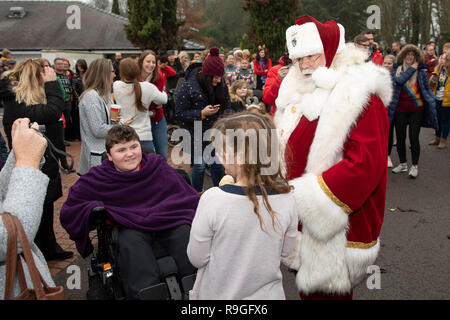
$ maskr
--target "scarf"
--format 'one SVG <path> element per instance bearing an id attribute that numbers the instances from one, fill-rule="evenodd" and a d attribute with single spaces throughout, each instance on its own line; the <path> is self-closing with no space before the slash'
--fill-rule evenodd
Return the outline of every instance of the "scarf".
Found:
<path id="1" fill-rule="evenodd" d="M 141 170 L 136 172 L 120 172 L 116 170 L 112 162 L 107 159 L 100 166 L 94 167 L 84 175 L 70 188 L 68 197 L 61 210 L 60 215 L 61 224 L 69 234 L 71 240 L 75 241 L 78 250 L 83 258 L 88 256 L 93 250 L 89 235 L 90 228 L 89 223 L 89 216 L 93 208 L 100 206 L 105 207 L 110 218 L 116 223 L 127 228 L 148 232 L 166 230 L 184 224 L 191 224 L 199 201 L 199 195 L 192 187 L 185 182 L 181 175 L 166 163 L 163 158 L 155 154 L 142 154 Z"/>
<path id="2" fill-rule="evenodd" d="M 399 77 L 411 66 L 405 63 L 407 62 L 403 61 L 403 64 L 397 68 L 396 75 L 396 77 Z M 408 87 L 413 87 L 415 84 L 417 80 L 418 70 L 416 70 L 407 82 Z"/>

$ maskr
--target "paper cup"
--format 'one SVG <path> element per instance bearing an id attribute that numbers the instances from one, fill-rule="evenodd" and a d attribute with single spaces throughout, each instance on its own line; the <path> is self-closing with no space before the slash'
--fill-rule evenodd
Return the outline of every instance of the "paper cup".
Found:
<path id="1" fill-rule="evenodd" d="M 118 120 L 116 119 L 120 118 L 121 112 L 121 106 L 116 104 L 112 104 L 110 107 L 110 118 L 113 120 Z"/>

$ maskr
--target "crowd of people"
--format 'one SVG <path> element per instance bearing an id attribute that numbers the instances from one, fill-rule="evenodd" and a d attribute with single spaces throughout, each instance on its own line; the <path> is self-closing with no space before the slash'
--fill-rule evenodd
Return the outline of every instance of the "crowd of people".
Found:
<path id="1" fill-rule="evenodd" d="M 56 149 L 63 151 L 72 141 L 81 141 L 81 151 L 76 173 L 81 177 L 71 189 L 61 212 L 61 222 L 84 257 L 91 252 L 86 221 L 94 204 L 102 203 L 121 226 L 119 262 L 127 297 L 136 300 L 139 290 L 154 283 L 158 277 L 151 246 L 155 237 L 168 246 L 184 275 L 199 269 L 191 299 L 285 299 L 279 266 L 281 260 L 296 273 L 296 282 L 302 299 L 351 299 L 354 287 L 361 279 L 363 266 L 372 263 L 377 256 L 386 188 L 387 166 L 396 174 L 407 171 L 410 178 L 418 178 L 420 151 L 419 135 L 422 127 L 435 128 L 435 137 L 429 144 L 444 150 L 450 127 L 450 93 L 447 73 L 450 67 L 450 43 L 446 43 L 439 58 L 434 43 L 429 43 L 424 50 L 412 44 L 401 45 L 397 41 L 385 52 L 378 47 L 371 32 L 365 31 L 355 37 L 353 43 L 345 43 L 344 27 L 333 21 L 323 24 L 308 16 L 302 16 L 286 31 L 286 52 L 274 66 L 263 44 L 252 55 L 249 50 L 236 49 L 226 53 L 218 46 L 193 54 L 171 50 L 161 54 L 146 49 L 138 56 L 123 57 L 118 51 L 113 60 L 101 58 L 89 63 L 80 58 L 72 70 L 68 59 L 59 56 L 51 63 L 45 59 L 26 59 L 16 64 L 6 48 L 1 59 L 0 100 L 4 109 L 3 123 L 7 141 L 1 141 L 2 163 L 2 209 L 18 215 L 34 243 L 35 259 L 42 264 L 49 260 L 71 258 L 73 252 L 63 250 L 56 241 L 53 228 L 54 202 L 62 196 L 61 174 L 75 174 L 64 155 L 53 153 L 37 131 L 29 128 L 30 122 L 45 126 L 45 136 Z M 246 130 L 251 129 L 266 131 L 266 137 L 258 136 L 257 144 L 269 148 L 276 139 L 282 148 L 277 171 L 271 175 L 262 175 L 263 159 L 248 163 L 252 145 L 246 139 L 243 164 L 226 164 L 226 154 L 236 151 L 231 147 L 213 142 L 211 172 L 214 188 L 204 190 L 204 175 L 208 165 L 204 150 L 212 143 L 203 139 L 203 133 L 213 128 L 225 135 L 228 130 Z M 191 133 L 192 186 L 183 180 L 168 164 L 168 107 L 170 103 L 179 125 Z M 13 200 L 15 186 L 21 183 L 40 192 L 28 191 L 32 199 Z M 399 160 L 395 168 L 389 156 L 395 139 Z M 411 165 L 408 169 L 406 139 L 408 130 L 411 148 Z M 17 205 L 21 201 L 34 201 L 30 208 Z M 354 252 L 361 249 L 367 250 L 364 259 Z M 340 103 L 345 106 L 338 114 L 333 107 Z M 23 182 L 24 175 L 32 176 L 36 181 Z M 6 248 L 1 247 L 0 261 L 4 261 Z M 349 86 L 358 86 L 358 90 L 347 92 Z M 0 268 L 0 292 L 4 282 Z M 1 244 L 6 236 L 0 228 Z M 201 122 L 201 136 L 196 130 Z M 47 281 L 52 282 L 42 266 Z M 270 134 L 276 128 L 278 136 Z M 130 261 L 141 261 L 130 266 Z"/>

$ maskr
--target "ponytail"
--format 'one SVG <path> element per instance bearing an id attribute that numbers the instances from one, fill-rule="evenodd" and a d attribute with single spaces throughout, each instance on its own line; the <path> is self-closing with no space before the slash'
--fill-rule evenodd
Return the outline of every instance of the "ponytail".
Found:
<path id="1" fill-rule="evenodd" d="M 135 96 L 135 101 L 136 107 L 138 111 L 144 112 L 147 110 L 143 104 L 142 101 L 142 90 L 139 81 L 136 79 L 134 79 L 133 82 L 133 88 Z"/>

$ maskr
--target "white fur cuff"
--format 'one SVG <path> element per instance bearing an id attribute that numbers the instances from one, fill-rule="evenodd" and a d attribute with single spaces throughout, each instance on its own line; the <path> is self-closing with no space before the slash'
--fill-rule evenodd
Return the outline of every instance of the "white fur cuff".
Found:
<path id="1" fill-rule="evenodd" d="M 324 193 L 317 180 L 317 176 L 310 174 L 306 174 L 301 177 L 295 179 L 289 182 L 295 187 L 294 193 L 299 210 L 299 218 L 304 228 L 308 229 L 309 233 L 320 241 L 327 241 L 333 237 L 338 233 L 346 230 L 348 223 L 348 215 Z"/>

